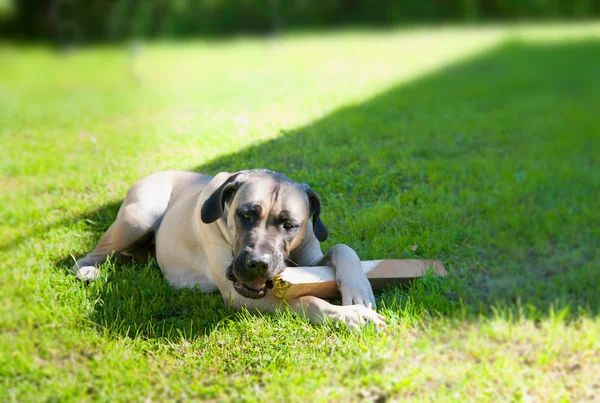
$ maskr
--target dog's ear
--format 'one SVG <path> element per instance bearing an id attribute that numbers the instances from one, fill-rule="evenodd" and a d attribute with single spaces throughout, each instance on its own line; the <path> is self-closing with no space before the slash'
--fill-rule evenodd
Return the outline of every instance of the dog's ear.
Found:
<path id="1" fill-rule="evenodd" d="M 239 179 L 240 172 L 233 174 L 221 185 L 215 190 L 203 204 L 201 210 L 201 221 L 207 224 L 214 222 L 222 216 L 226 202 L 231 199 L 239 187 L 241 183 Z"/>
<path id="2" fill-rule="evenodd" d="M 320 218 L 321 206 L 321 200 L 317 193 L 308 186 L 304 184 L 303 186 L 307 194 L 309 200 L 310 210 L 310 215 L 312 216 L 313 226 L 313 230 L 316 237 L 320 242 L 324 242 L 328 236 L 328 231 L 326 227 Z"/>

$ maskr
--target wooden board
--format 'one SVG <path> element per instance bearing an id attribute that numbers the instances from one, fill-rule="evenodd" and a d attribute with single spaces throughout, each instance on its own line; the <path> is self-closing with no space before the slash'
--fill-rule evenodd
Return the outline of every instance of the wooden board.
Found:
<path id="1" fill-rule="evenodd" d="M 273 279 L 273 291 L 276 296 L 285 299 L 291 299 L 306 295 L 328 298 L 340 295 L 336 282 L 334 269 L 328 266 L 317 266 L 315 267 L 289 267 L 279 276 Z M 401 284 L 422 276 L 430 269 L 439 275 L 445 276 L 446 272 L 441 262 L 434 260 L 409 260 L 392 259 L 384 260 L 362 261 L 363 269 L 373 288 L 373 292 L 378 292 L 388 287 Z"/>

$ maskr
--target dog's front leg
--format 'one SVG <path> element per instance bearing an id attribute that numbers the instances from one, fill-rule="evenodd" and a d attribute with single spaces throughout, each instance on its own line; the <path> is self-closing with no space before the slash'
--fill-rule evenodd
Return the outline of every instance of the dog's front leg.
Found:
<path id="1" fill-rule="evenodd" d="M 244 307 L 250 311 L 257 309 L 262 312 L 269 312 L 273 313 L 280 309 L 288 307 L 302 317 L 308 319 L 311 323 L 318 324 L 322 324 L 328 321 L 345 323 L 350 329 L 357 329 L 367 325 L 373 325 L 377 331 L 385 329 L 385 318 L 377 313 L 373 310 L 363 305 L 349 305 L 341 306 L 331 304 L 324 300 L 313 296 L 306 296 L 285 301 L 271 294 L 261 299 L 249 299 L 240 295 L 231 287 L 231 291 L 224 293 L 224 301 L 232 308 L 237 309 Z"/>
<path id="2" fill-rule="evenodd" d="M 297 313 L 309 319 L 312 323 L 321 324 L 328 320 L 344 323 L 352 329 L 357 329 L 366 325 L 373 325 L 376 330 L 384 330 L 386 325 L 384 317 L 373 310 L 363 305 L 347 305 L 341 306 L 331 304 L 324 300 L 313 296 L 305 296 L 288 301 L 289 306 Z"/>
<path id="3" fill-rule="evenodd" d="M 370 308 L 375 308 L 375 300 L 371 286 L 363 270 L 360 259 L 354 250 L 345 244 L 338 244 L 334 246 L 326 253 L 322 254 L 317 243 L 314 241 L 310 248 L 312 256 L 318 255 L 312 258 L 308 263 L 305 259 L 301 260 L 301 264 L 308 266 L 317 266 L 326 265 L 334 268 L 337 283 L 342 296 L 342 305 L 360 304 Z"/>

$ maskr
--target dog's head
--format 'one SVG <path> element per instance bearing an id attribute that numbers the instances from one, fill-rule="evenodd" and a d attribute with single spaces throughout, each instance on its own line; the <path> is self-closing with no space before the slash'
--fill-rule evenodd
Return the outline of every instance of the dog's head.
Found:
<path id="1" fill-rule="evenodd" d="M 201 212 L 201 218 L 204 223 L 212 223 L 221 218 L 225 220 L 233 240 L 233 261 L 228 270 L 227 277 L 234 282 L 235 289 L 242 295 L 249 298 L 263 298 L 266 294 L 267 281 L 283 272 L 286 267 L 285 261 L 291 251 L 300 244 L 306 233 L 309 221 L 312 217 L 312 230 L 319 241 L 323 242 L 327 237 L 327 230 L 320 219 L 321 203 L 319 196 L 307 185 L 294 182 L 282 174 L 266 170 L 249 170 L 233 174 L 204 202 Z"/>

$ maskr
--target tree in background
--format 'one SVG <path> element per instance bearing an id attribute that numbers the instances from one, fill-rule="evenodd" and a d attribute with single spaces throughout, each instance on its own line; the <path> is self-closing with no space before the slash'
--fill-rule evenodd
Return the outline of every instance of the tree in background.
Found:
<path id="1" fill-rule="evenodd" d="M 356 0 L 0 0 L 0 22 L 5 33 L 29 39 L 51 39 L 62 43 L 73 42 L 114 41 L 135 38 L 160 37 L 184 37 L 202 35 L 227 35 L 243 33 L 267 33 L 296 28 L 318 28 L 345 25 L 385 26 L 420 23 L 579 19 L 592 18 L 600 15 L 600 0 Z"/>

